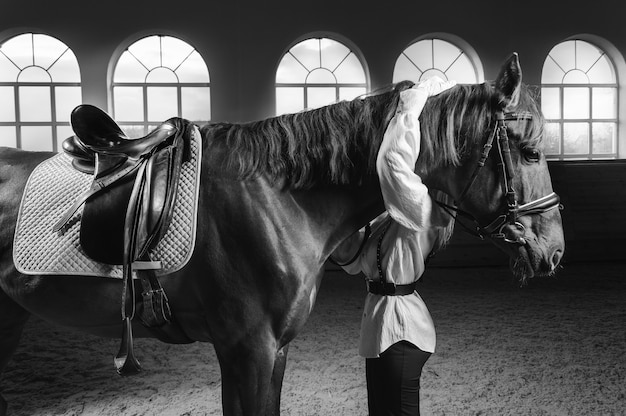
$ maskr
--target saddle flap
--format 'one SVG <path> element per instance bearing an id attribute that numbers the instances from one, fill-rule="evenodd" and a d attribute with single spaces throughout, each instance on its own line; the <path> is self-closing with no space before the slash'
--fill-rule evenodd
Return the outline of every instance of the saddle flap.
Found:
<path id="1" fill-rule="evenodd" d="M 124 264 L 125 254 L 131 257 L 130 262 L 144 256 L 156 245 L 166 232 L 171 219 L 176 198 L 181 167 L 184 143 L 179 134 L 172 143 L 155 150 L 150 156 L 138 160 L 126 159 L 114 168 L 103 170 L 101 176 L 94 180 L 94 186 L 103 188 L 86 201 L 81 218 L 80 241 L 82 248 L 88 256 L 97 261 L 108 264 L 119 265 Z M 128 235 L 133 237 L 132 245 L 128 245 Z M 99 155 L 99 163 L 108 159 Z M 123 177 L 115 177 L 120 172 L 125 172 Z M 116 160 L 110 160 L 111 164 L 115 164 Z M 128 253 L 129 246 L 132 252 Z"/>

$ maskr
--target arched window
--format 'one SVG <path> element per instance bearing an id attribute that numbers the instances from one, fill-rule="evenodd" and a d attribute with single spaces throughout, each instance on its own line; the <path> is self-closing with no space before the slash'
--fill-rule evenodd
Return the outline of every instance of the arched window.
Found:
<path id="1" fill-rule="evenodd" d="M 542 73 L 541 103 L 543 113 L 547 120 L 545 133 L 546 141 L 546 154 L 553 159 L 588 159 L 617 158 L 617 129 L 617 83 L 615 67 L 605 52 L 591 43 L 581 40 L 568 40 L 557 45 L 550 52 L 544 63 Z"/>
<path id="2" fill-rule="evenodd" d="M 276 74 L 276 110 L 277 114 L 291 113 L 319 107 L 342 100 L 350 100 L 367 92 L 367 82 L 364 68 L 360 60 L 352 50 L 340 42 L 327 38 L 310 38 L 295 45 L 283 56 L 278 66 Z"/>
<path id="3" fill-rule="evenodd" d="M 58 151 L 61 141 L 73 134 L 69 122 L 71 110 L 82 102 L 80 83 L 81 79 L 78 62 L 74 54 L 64 43 L 53 37 L 44 34 L 26 33 L 11 38 L 0 45 L 0 145 L 31 150 Z"/>
<path id="4" fill-rule="evenodd" d="M 142 136 L 164 121 L 175 116 L 182 117 L 202 125 L 211 119 L 209 71 L 203 59 L 195 49 L 184 41 L 170 36 L 154 35 L 142 39 L 134 43 L 123 52 L 117 61 L 113 75 L 112 89 L 113 117 L 130 137 Z"/>
<path id="5" fill-rule="evenodd" d="M 397 59 L 394 67 L 393 78 L 394 83 L 406 80 L 417 82 L 427 79 L 433 76 L 438 76 L 445 80 L 454 80 L 460 83 L 472 84 L 479 82 L 478 71 L 465 51 L 453 44 L 445 40 L 434 38 L 427 38 L 415 42 L 405 49 Z"/>

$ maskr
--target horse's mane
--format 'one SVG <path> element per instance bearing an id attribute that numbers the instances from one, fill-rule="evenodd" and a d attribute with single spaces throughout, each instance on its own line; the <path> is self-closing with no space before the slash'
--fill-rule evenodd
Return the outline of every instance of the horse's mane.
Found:
<path id="1" fill-rule="evenodd" d="M 420 153 L 421 167 L 427 171 L 442 165 L 458 165 L 477 146 L 482 146 L 485 141 L 485 134 L 491 134 L 495 126 L 496 111 L 501 109 L 500 97 L 494 91 L 493 82 L 481 84 L 459 85 L 434 97 L 429 100 L 420 117 L 422 138 Z M 542 139 L 544 119 L 535 99 L 536 93 L 522 83 L 518 102 L 515 108 L 508 110 L 520 113 L 530 113 L 533 119 L 525 124 L 519 138 L 521 146 L 537 147 Z"/>
<path id="2" fill-rule="evenodd" d="M 201 127 L 202 136 L 214 145 L 223 148 L 221 166 L 236 173 L 243 180 L 265 174 L 272 182 L 291 189 L 305 189 L 321 185 L 358 185 L 374 175 L 377 154 L 386 128 L 396 109 L 400 92 L 414 84 L 406 81 L 393 86 L 390 90 L 350 101 L 344 101 L 317 109 L 242 124 L 214 123 Z M 481 146 L 487 134 L 493 130 L 496 111 L 502 106 L 491 82 L 482 84 L 460 85 L 429 99 L 420 117 L 422 138 L 419 164 L 427 170 L 446 164 L 459 165 L 475 146 Z M 532 93 L 523 84 L 515 111 L 532 113 L 532 122 L 526 123 L 521 138 L 526 146 L 536 146 L 541 138 L 543 119 Z"/>
<path id="3" fill-rule="evenodd" d="M 375 173 L 376 156 L 385 130 L 396 109 L 400 91 L 410 87 L 412 83 L 404 82 L 394 86 L 391 90 L 350 101 L 344 101 L 317 109 L 241 124 L 219 123 L 206 125 L 201 128 L 203 138 L 209 136 L 212 142 L 225 148 L 223 164 L 229 169 L 234 169 L 242 180 L 259 175 L 265 175 L 285 188 L 304 189 L 326 184 L 359 184 Z"/>

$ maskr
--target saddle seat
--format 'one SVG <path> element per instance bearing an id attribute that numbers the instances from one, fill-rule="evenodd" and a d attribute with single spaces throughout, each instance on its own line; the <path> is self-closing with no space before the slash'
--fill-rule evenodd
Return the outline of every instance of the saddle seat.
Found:
<path id="1" fill-rule="evenodd" d="M 73 110 L 71 116 L 71 124 L 76 135 L 67 138 L 62 144 L 63 150 L 73 158 L 73 166 L 81 172 L 94 173 L 96 162 L 96 155 L 104 155 L 125 157 L 136 159 L 151 152 L 155 147 L 161 144 L 173 134 L 175 127 L 166 122 L 161 125 L 144 137 L 135 139 L 128 138 L 119 126 L 108 114 L 96 107 L 89 105 L 80 105 Z"/>

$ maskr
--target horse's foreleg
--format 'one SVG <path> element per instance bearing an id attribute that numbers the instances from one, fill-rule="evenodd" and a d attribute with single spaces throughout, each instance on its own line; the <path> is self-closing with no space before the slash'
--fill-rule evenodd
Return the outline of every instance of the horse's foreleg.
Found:
<path id="1" fill-rule="evenodd" d="M 0 291 L 0 373 L 1 375 L 10 360 L 19 343 L 21 333 L 30 314 L 6 295 L 4 292 Z M 7 411 L 7 403 L 0 394 L 0 416 L 5 416 Z"/>
<path id="2" fill-rule="evenodd" d="M 225 416 L 250 416 L 265 415 L 267 410 L 277 355 L 276 342 L 272 337 L 265 337 L 253 336 L 236 345 L 222 346 L 215 344 L 215 348 L 220 365 L 222 381 L 222 396 L 223 412 Z"/>
<path id="3" fill-rule="evenodd" d="M 280 416 L 280 402 L 283 380 L 287 359 L 289 344 L 284 345 L 276 354 L 268 399 L 266 415 L 270 416 Z"/>

